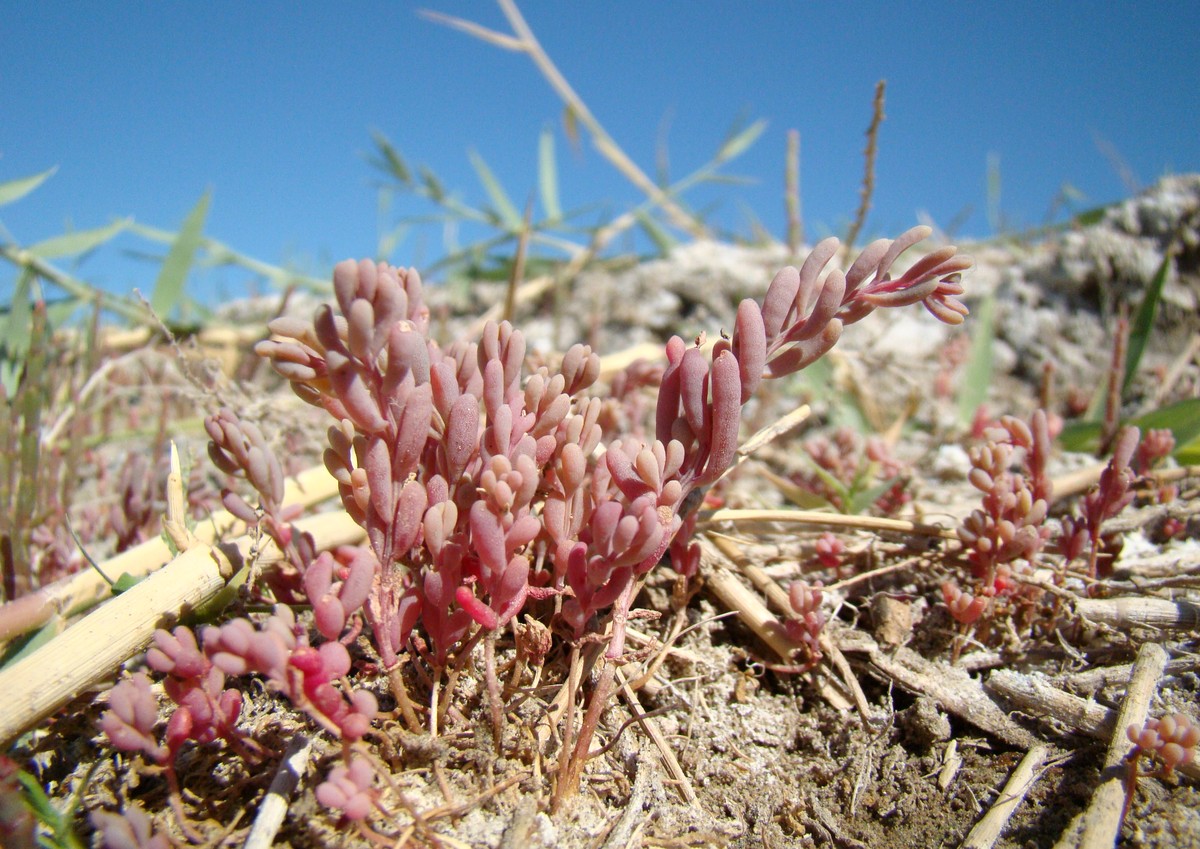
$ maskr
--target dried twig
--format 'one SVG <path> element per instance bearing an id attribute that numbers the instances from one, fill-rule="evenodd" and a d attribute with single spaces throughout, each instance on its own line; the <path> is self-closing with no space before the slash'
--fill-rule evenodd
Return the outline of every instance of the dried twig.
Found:
<path id="1" fill-rule="evenodd" d="M 1046 745 L 1036 745 L 1028 751 L 1011 775 L 990 809 L 971 830 L 961 845 L 961 849 L 989 849 L 995 844 L 1008 821 L 1040 775 L 1039 769 L 1045 761 L 1050 751 Z"/>
<path id="2" fill-rule="evenodd" d="M 1200 604 L 1182 599 L 1174 601 L 1152 597 L 1132 596 L 1108 599 L 1077 599 L 1074 604 L 1075 611 L 1089 621 L 1126 631 L 1134 627 L 1158 629 L 1194 630 L 1200 627 Z"/>
<path id="3" fill-rule="evenodd" d="M 1123 760 L 1133 745 L 1124 731 L 1131 724 L 1140 727 L 1145 724 L 1150 702 L 1167 661 L 1166 652 L 1158 644 L 1144 644 L 1139 651 L 1133 674 L 1113 730 L 1103 769 L 1101 782 L 1094 792 L 1087 810 L 1070 825 L 1056 845 L 1056 849 L 1109 849 L 1116 844 L 1123 814 L 1125 799 Z"/>
<path id="4" fill-rule="evenodd" d="M 620 688 L 620 692 L 640 726 L 654 744 L 667 771 L 685 799 L 693 807 L 699 809 L 700 803 L 687 775 L 679 763 L 670 744 L 653 718 L 645 715 L 636 693 L 629 685 L 622 671 L 618 669 L 616 675 Z"/>
<path id="5" fill-rule="evenodd" d="M 900 647 L 890 653 L 883 652 L 876 646 L 870 644 L 852 649 L 867 651 L 871 665 L 876 671 L 910 692 L 930 696 L 945 710 L 1011 745 L 1027 750 L 1041 741 L 1019 725 L 988 696 L 979 682 L 960 669 L 928 660 L 910 649 Z M 849 652 L 853 647 L 843 646 Z"/>
<path id="6" fill-rule="evenodd" d="M 312 739 L 299 733 L 292 741 L 287 750 L 267 793 L 260 806 L 244 845 L 244 849 L 270 849 L 287 812 L 289 801 L 299 782 L 307 771 L 312 751 Z"/>

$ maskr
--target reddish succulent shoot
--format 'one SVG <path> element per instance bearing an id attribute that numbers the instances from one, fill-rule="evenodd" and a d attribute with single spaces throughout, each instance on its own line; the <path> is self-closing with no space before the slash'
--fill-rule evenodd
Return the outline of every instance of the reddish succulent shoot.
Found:
<path id="1" fill-rule="evenodd" d="M 1197 744 L 1200 744 L 1200 724 L 1183 714 L 1178 713 L 1160 718 L 1152 718 L 1140 729 L 1133 725 L 1128 726 L 1127 735 L 1135 747 L 1129 756 L 1130 763 L 1134 766 L 1140 757 L 1149 757 L 1161 763 L 1160 775 L 1168 776 L 1177 768 L 1188 765 L 1195 760 Z"/>
<path id="2" fill-rule="evenodd" d="M 815 550 L 818 561 L 822 568 L 834 571 L 840 579 L 846 548 L 845 543 L 833 533 L 827 531 L 822 533 L 815 543 Z"/>
<path id="3" fill-rule="evenodd" d="M 961 624 L 968 626 L 974 624 L 986 610 L 988 605 L 988 599 L 984 597 L 976 597 L 962 590 L 955 584 L 947 582 L 942 585 L 943 598 L 952 617 Z"/>
<path id="4" fill-rule="evenodd" d="M 117 683 L 109 693 L 109 708 L 100 716 L 99 727 L 108 737 L 114 748 L 124 751 L 141 751 L 154 762 L 165 763 L 170 755 L 167 749 L 159 744 L 153 730 L 158 718 L 158 705 L 151 688 L 151 682 L 144 673 L 138 673 Z"/>
<path id="5" fill-rule="evenodd" d="M 811 668 L 819 662 L 822 656 L 820 645 L 820 635 L 826 623 L 826 619 L 821 607 L 822 600 L 821 581 L 811 585 L 803 581 L 795 581 L 789 587 L 788 596 L 795 616 L 784 620 L 785 631 L 792 640 L 801 644 L 805 656 L 803 668 Z"/>
<path id="6" fill-rule="evenodd" d="M 958 532 L 983 590 L 989 594 L 1003 590 L 997 582 L 1001 575 L 1001 567 L 1020 561 L 1032 564 L 1050 534 L 1045 525 L 1051 486 L 1044 469 L 1050 448 L 1046 415 L 1040 410 L 1035 412 L 1030 427 L 1012 417 L 1003 417 L 1000 428 L 988 429 L 988 441 L 970 451 L 972 467 L 968 477 L 972 485 L 983 493 L 981 508 L 974 511 L 964 520 Z M 1024 473 L 1013 472 L 1012 467 L 1018 458 L 1024 466 Z"/>
<path id="7" fill-rule="evenodd" d="M 1087 556 L 1089 577 L 1095 578 L 1100 570 L 1099 556 L 1103 545 L 1103 523 L 1119 514 L 1133 500 L 1134 494 L 1131 488 L 1136 477 L 1134 469 L 1130 465 L 1138 446 L 1140 433 L 1138 428 L 1131 426 L 1122 430 L 1117 438 L 1113 454 L 1098 483 L 1084 498 L 1081 510 L 1082 516 L 1064 517 L 1062 536 L 1059 543 L 1060 550 L 1069 561 Z"/>
<path id="8" fill-rule="evenodd" d="M 348 821 L 359 822 L 365 820 L 378 803 L 380 792 L 373 787 L 374 771 L 369 762 L 361 757 L 353 757 L 347 766 L 340 764 L 332 767 L 325 780 L 315 789 L 317 800 L 326 807 L 338 812 Z"/>
<path id="9" fill-rule="evenodd" d="M 90 819 L 99 836 L 100 846 L 104 849 L 170 849 L 172 844 L 167 836 L 156 831 L 149 815 L 138 804 L 132 804 L 120 814 L 103 811 L 93 811 L 90 815 Z"/>
<path id="10" fill-rule="evenodd" d="M 236 619 L 218 628 L 211 626 L 204 631 L 204 646 L 214 665 L 229 674 L 237 675 L 255 672 L 266 677 L 270 685 L 306 711 L 331 734 L 347 741 L 357 740 L 369 731 L 371 722 L 378 713 L 377 701 L 371 692 L 359 689 L 346 697 L 332 684 L 348 674 L 351 664 L 347 649 L 338 641 L 325 642 L 315 649 L 308 644 L 306 632 L 297 625 L 292 611 L 284 605 L 277 605 L 273 614 L 258 630 L 246 619 Z"/>

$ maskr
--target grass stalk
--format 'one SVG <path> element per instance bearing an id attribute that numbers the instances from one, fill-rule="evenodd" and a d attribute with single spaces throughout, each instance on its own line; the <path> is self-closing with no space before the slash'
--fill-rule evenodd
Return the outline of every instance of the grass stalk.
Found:
<path id="1" fill-rule="evenodd" d="M 785 164 L 785 204 L 787 216 L 787 244 L 790 255 L 797 256 L 804 241 L 804 230 L 802 214 L 800 187 L 800 132 L 792 128 L 787 135 L 787 148 Z"/>
<path id="2" fill-rule="evenodd" d="M 844 249 L 847 256 L 852 254 L 854 244 L 861 231 L 872 204 L 875 176 L 875 165 L 879 129 L 885 116 L 884 112 L 886 80 L 880 80 L 876 86 L 874 99 L 872 120 L 866 132 L 867 144 L 864 153 L 864 174 L 860 197 L 860 204 L 853 223 L 844 241 Z"/>
<path id="3" fill-rule="evenodd" d="M 575 121 L 589 132 L 596 148 L 615 168 L 664 211 L 676 226 L 697 238 L 707 236 L 707 230 L 699 220 L 676 204 L 669 195 L 638 167 L 608 133 L 543 49 L 513 0 L 497 0 L 515 35 L 499 33 L 458 18 L 429 11 L 421 13 L 427 18 L 471 35 L 495 46 L 525 54 L 533 62 L 547 82 L 560 98 Z"/>

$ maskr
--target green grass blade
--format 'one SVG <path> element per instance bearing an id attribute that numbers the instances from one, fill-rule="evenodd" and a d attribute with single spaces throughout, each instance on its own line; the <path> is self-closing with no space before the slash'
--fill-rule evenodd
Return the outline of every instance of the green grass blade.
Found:
<path id="1" fill-rule="evenodd" d="M 17 179 L 0 184 L 0 206 L 14 202 L 34 190 L 57 171 L 57 165 L 39 174 Z"/>
<path id="2" fill-rule="evenodd" d="M 211 191 L 206 190 L 185 221 L 162 264 L 150 301 L 151 307 L 158 316 L 164 318 L 176 307 L 181 305 L 185 283 L 203 237 L 203 229 L 211 199 Z"/>
<path id="3" fill-rule="evenodd" d="M 714 158 L 718 162 L 726 162 L 741 155 L 747 149 L 756 142 L 767 127 L 768 122 L 760 118 L 744 129 L 736 132 L 731 131 L 717 152 Z"/>
<path id="4" fill-rule="evenodd" d="M 648 214 L 640 210 L 635 213 L 638 224 L 654 244 L 660 255 L 665 257 L 678 242 Z"/>
<path id="5" fill-rule="evenodd" d="M 372 137 L 382 158 L 373 162 L 381 170 L 388 172 L 400 183 L 405 186 L 411 186 L 413 182 L 412 173 L 405 161 L 393 144 L 380 131 L 372 131 Z"/>
<path id="6" fill-rule="evenodd" d="M 91 251 L 109 241 L 127 229 L 133 220 L 127 218 L 116 221 L 109 225 L 94 229 L 77 231 L 50 238 L 37 243 L 28 248 L 29 252 L 44 259 L 49 260 L 65 256 L 73 256 Z"/>
<path id="7" fill-rule="evenodd" d="M 0 349 L 9 357 L 22 360 L 30 349 L 32 320 L 31 289 L 35 273 L 26 266 L 18 277 L 13 296 L 3 328 L 4 335 L 0 342 Z M 12 398 L 16 387 L 12 387 L 8 397 Z"/>
<path id="8" fill-rule="evenodd" d="M 446 199 L 447 195 L 446 189 L 434 172 L 427 167 L 423 166 L 420 169 L 421 180 L 425 191 L 430 200 L 440 204 Z"/>
<path id="9" fill-rule="evenodd" d="M 1177 446 L 1186 445 L 1200 437 L 1200 399 L 1194 398 L 1181 401 L 1145 414 L 1131 421 L 1144 431 L 1151 429 L 1167 429 L 1172 432 Z"/>
<path id="10" fill-rule="evenodd" d="M 559 200 L 557 167 L 556 163 L 554 139 L 552 129 L 548 126 L 543 128 L 539 140 L 539 188 L 541 196 L 541 201 L 547 218 L 551 221 L 559 221 L 563 217 Z"/>
<path id="11" fill-rule="evenodd" d="M 994 352 L 995 318 L 995 297 L 989 294 L 972 313 L 972 338 L 969 359 L 963 372 L 957 398 L 959 423 L 966 426 L 972 421 L 978 408 L 986 401 L 988 389 L 992 379 Z"/>
<path id="12" fill-rule="evenodd" d="M 1086 420 L 1079 420 L 1065 424 L 1057 440 L 1061 450 L 1086 453 L 1094 453 L 1098 449 L 1102 424 L 1096 421 Z"/>
<path id="13" fill-rule="evenodd" d="M 26 802 L 37 820 L 51 831 L 58 831 L 62 823 L 61 815 L 53 805 L 40 784 L 34 776 L 22 769 L 18 774 L 18 780 L 24 792 Z"/>
<path id="14" fill-rule="evenodd" d="M 1177 462 L 1183 465 L 1193 466 L 1200 465 L 1200 439 L 1196 439 L 1185 445 L 1175 450 L 1174 455 Z"/>
<path id="15" fill-rule="evenodd" d="M 1122 387 L 1122 398 L 1126 395 L 1134 379 L 1147 343 L 1152 332 L 1156 313 L 1173 258 L 1173 248 L 1169 248 L 1152 280 L 1146 290 L 1134 320 L 1130 333 L 1126 355 L 1124 380 Z"/>
<path id="16" fill-rule="evenodd" d="M 469 159 L 490 199 L 494 209 L 504 227 L 512 233 L 519 232 L 523 227 L 522 218 L 481 155 L 472 149 L 469 153 Z"/>
<path id="17" fill-rule="evenodd" d="M 62 616 L 55 613 L 48 622 L 38 630 L 14 639 L 6 645 L 0 656 L 0 668 L 6 667 L 30 655 L 65 630 L 66 624 Z"/>
<path id="18" fill-rule="evenodd" d="M 1138 417 L 1127 423 L 1137 426 L 1144 432 L 1149 429 L 1166 429 L 1171 431 L 1177 447 L 1174 455 L 1180 463 L 1194 463 L 1196 460 L 1185 460 L 1200 439 L 1200 399 L 1187 399 Z M 1099 447 L 1101 424 L 1095 421 L 1078 421 L 1067 424 L 1059 435 L 1058 443 L 1064 450 L 1094 453 Z"/>

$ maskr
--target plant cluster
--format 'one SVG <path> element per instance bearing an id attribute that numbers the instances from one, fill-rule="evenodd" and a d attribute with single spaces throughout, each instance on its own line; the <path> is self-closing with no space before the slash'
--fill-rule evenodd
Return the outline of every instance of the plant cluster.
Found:
<path id="1" fill-rule="evenodd" d="M 1197 746 L 1200 742 L 1200 724 L 1185 714 L 1176 713 L 1171 715 L 1149 719 L 1140 729 L 1133 723 L 1126 729 L 1127 737 L 1134 745 L 1126 757 L 1125 792 L 1125 810 L 1131 805 L 1138 781 L 1143 777 L 1172 778 L 1176 769 L 1189 765 L 1195 761 Z M 1142 764 L 1147 761 L 1154 766 L 1144 771 Z"/>
<path id="2" fill-rule="evenodd" d="M 1072 514 L 1063 517 L 1058 533 L 1047 519 L 1053 487 L 1045 469 L 1051 448 L 1050 417 L 1039 408 L 1027 424 L 1011 416 L 1000 419 L 999 426 L 984 428 L 985 441 L 968 452 L 972 465 L 968 478 L 973 486 L 982 493 L 981 506 L 966 517 L 957 530 L 973 579 L 969 590 L 950 580 L 942 585 L 943 600 L 951 616 L 964 632 L 980 627 L 987 631 L 989 621 L 1001 615 L 1023 629 L 1033 627 L 1045 613 L 1050 625 L 1062 611 L 1059 598 L 1045 611 L 1038 606 L 1044 594 L 1033 574 L 1045 555 L 1058 555 L 1053 581 L 1062 586 L 1075 562 L 1084 563 L 1084 577 L 1091 581 L 1110 572 L 1112 541 L 1103 526 L 1134 500 L 1134 481 L 1169 454 L 1175 443 L 1169 430 L 1152 430 L 1143 440 L 1137 426 L 1122 427 L 1114 441 L 1113 452 L 1096 485 L 1086 493 Z M 1170 489 L 1163 487 L 1153 497 L 1171 498 Z M 955 657 L 962 647 L 961 639 L 955 643 Z"/>
<path id="3" fill-rule="evenodd" d="M 1164 717 L 1149 719 L 1141 729 L 1131 724 L 1127 729 L 1127 736 L 1135 746 L 1126 759 L 1131 774 L 1138 774 L 1140 759 L 1149 758 L 1161 764 L 1157 773 L 1167 777 L 1177 768 L 1192 763 L 1196 755 L 1196 748 L 1200 741 L 1200 725 L 1186 715 L 1178 713 Z"/>
<path id="4" fill-rule="evenodd" d="M 820 435 L 807 440 L 803 446 L 812 461 L 811 467 L 792 476 L 791 481 L 805 491 L 814 495 L 840 512 L 856 515 L 868 511 L 881 516 L 895 516 L 912 498 L 904 464 L 894 457 L 888 444 L 881 437 L 873 436 L 864 438 L 848 426 L 836 428 L 831 437 Z"/>
<path id="5" fill-rule="evenodd" d="M 257 507 L 230 491 L 222 499 L 233 514 L 258 524 L 286 553 L 282 563 L 264 573 L 260 589 L 278 602 L 309 601 L 321 643 L 315 646 L 286 603 L 258 627 L 243 618 L 205 629 L 198 641 L 184 628 L 159 633 L 148 661 L 168 679 L 175 708 L 163 748 L 153 737 L 153 701 L 144 675 L 120 683 L 102 723 L 117 746 L 142 749 L 155 762 L 169 764 L 182 740 L 242 742 L 233 728 L 241 703 L 222 688 L 225 675 L 259 674 L 346 745 L 368 733 L 378 705 L 371 693 L 335 686 L 352 669 L 347 645 L 364 626 L 409 729 L 438 733 L 455 694 L 454 683 L 480 644 L 496 747 L 502 746 L 505 707 L 494 655 L 498 635 L 512 626 L 524 660 L 539 666 L 554 632 L 567 636 L 573 663 L 597 662 L 596 681 L 578 732 L 564 728 L 555 798 L 573 793 L 601 715 L 615 689 L 614 670 L 625 654 L 625 629 L 644 576 L 669 554 L 682 575 L 694 573 L 698 557 L 687 537 L 700 501 L 735 460 L 741 408 L 763 379 L 787 375 L 808 366 L 836 343 L 844 327 L 880 307 L 922 303 L 944 322 L 962 321 L 960 274 L 971 262 L 951 248 L 937 249 L 895 278 L 890 269 L 900 253 L 929 235 L 916 227 L 897 239 L 869 244 L 847 271 L 826 269 L 838 249 L 834 238 L 818 244 L 801 269 L 786 268 L 773 279 L 763 303 L 741 302 L 731 336 L 722 336 L 710 350 L 675 337 L 667 345 L 651 440 L 613 437 L 600 423 L 603 401 L 588 394 L 599 373 L 599 358 L 585 345 L 571 347 L 556 367 L 527 371 L 524 337 L 507 322 L 488 324 L 477 341 L 439 345 L 431 336 L 418 273 L 368 261 L 339 263 L 334 274 L 335 306 L 321 306 L 311 322 L 279 318 L 269 325 L 274 337 L 257 348 L 302 398 L 332 415 L 324 464 L 337 480 L 344 509 L 366 531 L 367 545 L 318 554 L 282 508 L 282 474 L 260 431 L 225 410 L 209 418 L 210 456 L 221 469 L 244 476 L 260 496 Z M 372 800 L 347 748 L 346 763 L 323 784 L 322 800 L 349 816 L 364 815 Z M 820 591 L 796 596 L 816 659 Z M 409 696 L 414 682 L 426 682 L 427 708 Z M 532 625 L 516 627 L 522 613 Z"/>

